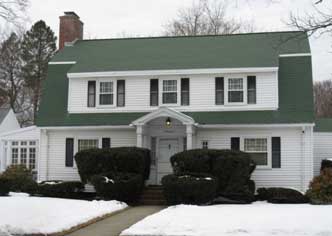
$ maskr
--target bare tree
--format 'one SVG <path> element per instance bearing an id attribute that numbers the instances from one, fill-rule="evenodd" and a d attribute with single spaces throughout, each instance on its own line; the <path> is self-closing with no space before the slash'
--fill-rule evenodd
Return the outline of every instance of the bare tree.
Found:
<path id="1" fill-rule="evenodd" d="M 332 11 L 321 4 L 326 1 L 323 0 L 317 0 L 313 1 L 313 12 L 311 13 L 307 13 L 303 15 L 299 15 L 291 12 L 288 24 L 302 31 L 306 32 L 310 35 L 311 35 L 317 32 L 322 34 L 323 33 L 332 33 Z"/>
<path id="2" fill-rule="evenodd" d="M 18 19 L 22 18 L 21 17 L 21 13 L 25 11 L 28 5 L 29 0 L 0 0 L 0 18 L 1 18 L 7 22 L 14 23 L 16 23 Z"/>
<path id="3" fill-rule="evenodd" d="M 332 80 L 328 80 L 324 81 L 320 81 L 315 83 L 314 86 L 314 94 L 315 110 L 316 116 L 320 118 L 324 117 L 328 117 L 332 118 Z"/>
<path id="4" fill-rule="evenodd" d="M 167 24 L 165 28 L 165 34 L 171 36 L 178 36 L 201 35 L 209 35 L 230 34 L 242 32 L 251 32 L 255 29 L 252 22 L 244 22 L 240 21 L 227 17 L 227 12 L 228 6 L 227 1 L 223 0 L 200 0 L 197 2 L 193 2 L 192 6 L 188 8 L 183 8 L 178 10 L 178 16 Z"/>

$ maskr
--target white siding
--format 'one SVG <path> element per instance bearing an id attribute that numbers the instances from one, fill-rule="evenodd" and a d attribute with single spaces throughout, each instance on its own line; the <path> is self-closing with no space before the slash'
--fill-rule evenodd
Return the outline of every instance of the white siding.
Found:
<path id="1" fill-rule="evenodd" d="M 215 105 L 215 77 L 225 76 L 225 78 L 230 75 L 215 74 L 213 75 L 194 75 L 172 76 L 159 76 L 159 86 L 161 89 L 161 79 L 178 79 L 187 77 L 190 78 L 190 106 L 172 106 L 181 111 L 201 111 L 246 110 L 273 110 L 278 108 L 278 90 L 277 73 L 270 73 L 256 73 L 256 78 L 257 100 L 257 104 L 247 105 Z M 94 112 L 108 112 L 141 111 L 150 111 L 156 109 L 156 107 L 150 107 L 150 77 L 119 77 L 111 79 L 125 79 L 126 83 L 126 107 L 100 108 L 87 108 L 87 82 L 94 79 L 79 78 L 69 79 L 69 88 L 68 111 L 71 113 Z M 230 77 L 241 77 L 246 78 L 247 74 L 234 74 Z M 178 82 L 178 90 L 180 90 L 180 82 Z M 159 99 L 159 103 L 161 103 L 161 93 Z M 180 93 L 178 96 L 178 101 L 180 101 Z"/>
<path id="2" fill-rule="evenodd" d="M 130 146 L 136 146 L 136 134 L 134 129 L 130 130 L 114 130 L 92 131 L 77 131 L 73 130 L 67 131 L 47 131 L 47 135 L 44 131 L 42 134 L 47 137 L 41 138 L 41 153 L 40 170 L 39 180 L 80 180 L 78 172 L 76 167 L 65 167 L 65 140 L 69 137 L 73 137 L 75 141 L 75 153 L 77 150 L 77 140 L 80 138 L 94 138 L 111 137 L 111 147 Z M 101 145 L 101 141 L 100 139 L 99 145 Z"/>
<path id="3" fill-rule="evenodd" d="M 3 133 L 19 129 L 20 127 L 20 126 L 17 119 L 15 114 L 14 113 L 12 109 L 11 108 L 7 115 L 4 119 L 0 125 L 0 134 Z"/>
<path id="4" fill-rule="evenodd" d="M 275 137 L 281 137 L 281 168 L 262 168 L 258 167 L 253 174 L 253 179 L 256 183 L 256 187 L 289 187 L 296 188 L 300 190 L 305 190 L 307 187 L 312 177 L 312 168 L 310 169 L 310 163 L 312 163 L 312 148 L 308 147 L 310 146 L 311 129 L 308 129 L 303 135 L 307 142 L 308 150 L 303 150 L 307 153 L 302 156 L 302 130 L 299 128 L 287 128 L 289 129 L 281 128 L 264 128 L 260 129 L 230 129 L 216 130 L 198 129 L 196 140 L 196 147 L 201 149 L 202 141 L 207 139 L 209 142 L 209 148 L 224 149 L 229 149 L 231 137 Z M 305 165 L 308 168 L 302 169 Z M 301 176 L 303 170 L 303 180 Z"/>
<path id="5" fill-rule="evenodd" d="M 320 172 L 321 162 L 324 159 L 332 158 L 332 132 L 315 132 L 314 135 L 314 176 L 319 175 Z"/>

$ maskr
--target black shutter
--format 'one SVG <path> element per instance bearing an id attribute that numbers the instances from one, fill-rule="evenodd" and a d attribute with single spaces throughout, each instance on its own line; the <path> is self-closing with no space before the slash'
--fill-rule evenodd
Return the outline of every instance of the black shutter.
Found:
<path id="1" fill-rule="evenodd" d="M 272 137 L 272 168 L 281 168 L 281 138 L 279 137 Z"/>
<path id="2" fill-rule="evenodd" d="M 118 80 L 117 83 L 117 106 L 120 107 L 124 107 L 125 105 L 125 80 Z"/>
<path id="3" fill-rule="evenodd" d="M 102 138 L 102 148 L 110 148 L 111 146 L 111 139 L 109 138 Z"/>
<path id="4" fill-rule="evenodd" d="M 232 137 L 231 140 L 231 150 L 234 150 L 239 151 L 240 149 L 240 138 L 238 137 Z"/>
<path id="5" fill-rule="evenodd" d="M 158 79 L 151 79 L 150 82 L 150 106 L 158 106 L 159 104 L 159 100 L 158 102 L 159 98 L 159 83 Z"/>
<path id="6" fill-rule="evenodd" d="M 181 105 L 184 106 L 188 106 L 190 103 L 190 91 L 189 78 L 182 78 L 181 81 Z"/>
<path id="7" fill-rule="evenodd" d="M 218 105 L 223 105 L 224 103 L 224 78 L 222 77 L 216 77 L 215 80 L 215 104 Z"/>
<path id="8" fill-rule="evenodd" d="M 96 81 L 88 81 L 88 93 L 87 106 L 90 107 L 95 107 L 96 105 Z"/>
<path id="9" fill-rule="evenodd" d="M 74 139 L 72 138 L 66 138 L 66 147 L 65 162 L 65 166 L 68 167 L 73 167 L 74 159 Z"/>
<path id="10" fill-rule="evenodd" d="M 247 100 L 248 104 L 256 104 L 256 76 L 248 76 L 247 79 Z"/>

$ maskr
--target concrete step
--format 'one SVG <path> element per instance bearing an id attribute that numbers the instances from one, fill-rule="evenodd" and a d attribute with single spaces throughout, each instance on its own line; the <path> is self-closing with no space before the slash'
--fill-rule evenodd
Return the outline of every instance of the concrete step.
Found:
<path id="1" fill-rule="evenodd" d="M 156 206 L 160 205 L 161 206 L 166 205 L 166 201 L 164 200 L 154 200 L 151 199 L 147 200 L 142 200 L 139 202 L 143 205 L 147 205 Z"/>

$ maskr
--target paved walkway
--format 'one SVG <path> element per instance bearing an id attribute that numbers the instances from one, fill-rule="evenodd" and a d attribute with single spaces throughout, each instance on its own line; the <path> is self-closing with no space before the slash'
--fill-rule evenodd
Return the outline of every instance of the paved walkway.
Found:
<path id="1" fill-rule="evenodd" d="M 115 215 L 109 217 L 103 220 L 67 235 L 68 236 L 117 236 L 125 229 L 129 227 L 147 216 L 155 213 L 163 209 L 163 206 L 139 206 L 135 207 L 132 207 Z"/>

